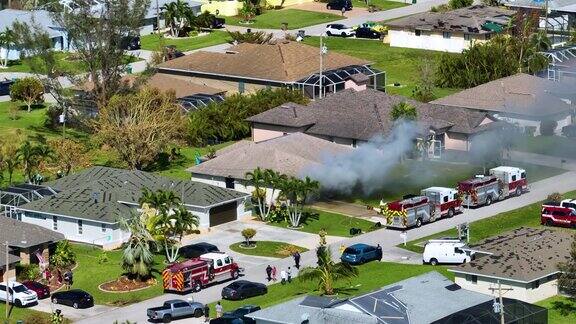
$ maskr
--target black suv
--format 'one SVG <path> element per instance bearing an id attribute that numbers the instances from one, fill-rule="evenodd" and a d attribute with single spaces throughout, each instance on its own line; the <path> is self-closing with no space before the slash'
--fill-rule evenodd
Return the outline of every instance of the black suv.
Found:
<path id="1" fill-rule="evenodd" d="M 212 244 L 204 242 L 188 245 L 181 247 L 179 251 L 181 256 L 188 258 L 195 258 L 207 253 L 214 252 L 219 252 L 218 247 Z"/>
<path id="2" fill-rule="evenodd" d="M 331 1 L 327 3 L 326 8 L 330 10 L 337 10 L 341 11 L 343 8 L 347 11 L 353 10 L 353 6 L 351 0 L 331 0 Z"/>

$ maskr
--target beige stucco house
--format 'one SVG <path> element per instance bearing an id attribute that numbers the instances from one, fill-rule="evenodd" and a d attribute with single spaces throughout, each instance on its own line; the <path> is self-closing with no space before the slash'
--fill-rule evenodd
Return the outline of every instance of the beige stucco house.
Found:
<path id="1" fill-rule="evenodd" d="M 429 151 L 429 157 L 438 157 L 446 150 L 465 151 L 469 150 L 472 138 L 477 134 L 501 127 L 503 123 L 495 122 L 494 118 L 485 113 L 462 109 L 447 108 L 441 105 L 435 105 L 418 102 L 401 96 L 391 95 L 371 89 L 359 90 L 348 89 L 329 95 L 322 99 L 314 101 L 305 106 L 292 103 L 285 104 L 247 119 L 252 123 L 252 138 L 255 142 L 259 142 L 293 133 L 301 132 L 335 143 L 352 147 L 356 147 L 379 135 L 385 136 L 389 134 L 395 124 L 390 117 L 390 113 L 394 105 L 401 102 L 407 102 L 417 107 L 417 123 L 419 127 L 419 138 L 431 139 L 431 145 Z"/>
<path id="2" fill-rule="evenodd" d="M 569 232 L 549 229 L 525 228 L 523 227 L 485 240 L 481 243 L 470 248 L 476 252 L 474 261 L 448 269 L 455 274 L 455 282 L 462 288 L 498 297 L 498 283 L 505 292 L 504 296 L 532 303 L 554 296 L 558 294 L 558 277 L 560 273 L 557 266 L 559 262 L 566 262 L 570 256 L 570 249 L 573 239 Z"/>

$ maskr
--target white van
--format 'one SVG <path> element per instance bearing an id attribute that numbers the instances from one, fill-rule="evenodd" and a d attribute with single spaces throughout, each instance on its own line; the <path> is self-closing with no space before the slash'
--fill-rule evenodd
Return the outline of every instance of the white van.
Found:
<path id="1" fill-rule="evenodd" d="M 26 306 L 35 304 L 38 302 L 38 298 L 36 292 L 30 290 L 26 287 L 20 283 L 13 281 L 8 282 L 10 297 L 10 303 L 15 305 L 18 307 Z M 7 296 L 6 287 L 6 283 L 0 283 L 0 301 L 6 302 Z"/>
<path id="2" fill-rule="evenodd" d="M 459 264 L 469 262 L 472 258 L 472 254 L 464 242 L 456 239 L 439 239 L 437 240 L 429 240 L 425 246 L 423 256 L 423 263 L 428 264 L 435 265 L 439 263 L 446 263 Z"/>

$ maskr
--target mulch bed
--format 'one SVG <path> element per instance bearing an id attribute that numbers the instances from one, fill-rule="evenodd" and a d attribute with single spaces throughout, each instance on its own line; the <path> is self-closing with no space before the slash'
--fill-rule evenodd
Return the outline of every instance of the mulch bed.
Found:
<path id="1" fill-rule="evenodd" d="M 115 280 L 101 284 L 99 287 L 101 290 L 109 292 L 126 292 L 143 289 L 156 285 L 156 280 L 152 278 L 152 279 L 143 282 L 143 281 L 134 280 L 130 279 L 125 276 L 123 276 Z"/>

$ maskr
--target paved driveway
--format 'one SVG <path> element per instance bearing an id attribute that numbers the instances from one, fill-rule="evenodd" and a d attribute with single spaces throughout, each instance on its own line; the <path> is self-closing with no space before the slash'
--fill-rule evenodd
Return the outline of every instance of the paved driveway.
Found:
<path id="1" fill-rule="evenodd" d="M 505 200 L 486 207 L 471 210 L 467 210 L 462 214 L 450 219 L 446 219 L 408 231 L 408 239 L 412 240 L 430 235 L 452 228 L 459 223 L 469 222 L 494 216 L 500 213 L 522 207 L 545 199 L 548 194 L 555 191 L 566 192 L 576 189 L 576 184 L 573 180 L 576 176 L 576 172 L 568 172 L 564 174 L 533 183 L 531 191 L 521 196 Z M 121 321 L 128 320 L 143 323 L 147 321 L 145 313 L 147 308 L 158 305 L 176 296 L 171 294 L 165 294 L 155 298 L 125 307 L 115 309 L 77 322 L 84 324 L 94 324 L 111 323 L 116 320 Z M 386 255 L 399 249 L 394 247 L 402 242 L 397 230 L 382 229 L 338 242 L 329 245 L 335 257 L 340 243 L 348 244 L 360 242 L 371 244 L 381 244 Z M 194 295 L 195 300 L 205 303 L 209 303 L 219 300 L 221 288 L 226 284 L 221 284 L 206 289 Z M 246 269 L 244 279 L 256 281 L 265 283 L 265 265 L 258 265 Z M 314 250 L 302 254 L 301 264 L 306 265 L 314 265 L 316 261 Z M 284 269 L 294 264 L 291 258 L 277 259 L 272 263 L 279 269 Z"/>

